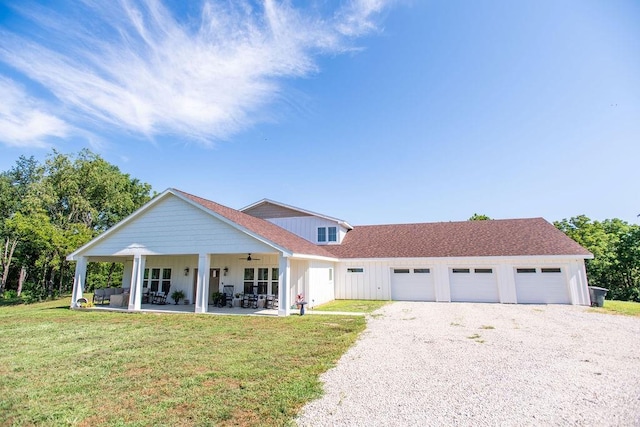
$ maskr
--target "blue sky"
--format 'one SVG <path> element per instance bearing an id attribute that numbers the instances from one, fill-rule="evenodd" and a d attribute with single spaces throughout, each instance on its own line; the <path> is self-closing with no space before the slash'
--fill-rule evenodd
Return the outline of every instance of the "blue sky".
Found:
<path id="1" fill-rule="evenodd" d="M 53 149 L 72 154 L 86 147 L 160 191 L 172 186 L 238 209 L 265 197 L 360 224 L 464 220 L 476 212 L 499 218 L 542 216 L 551 221 L 583 214 L 595 219 L 618 218 L 637 224 L 640 199 L 640 2 L 619 0 L 426 1 L 408 0 L 194 2 L 138 0 L 106 2 L 96 0 L 39 2 L 0 0 L 0 170 L 9 170 L 21 154 L 43 160 Z"/>

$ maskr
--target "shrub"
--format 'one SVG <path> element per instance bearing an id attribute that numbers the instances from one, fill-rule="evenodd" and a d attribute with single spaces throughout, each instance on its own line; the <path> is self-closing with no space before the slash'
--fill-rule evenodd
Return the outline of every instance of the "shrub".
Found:
<path id="1" fill-rule="evenodd" d="M 18 298 L 17 297 L 17 291 L 15 290 L 6 290 L 3 295 L 3 299 L 8 299 L 6 300 Z"/>

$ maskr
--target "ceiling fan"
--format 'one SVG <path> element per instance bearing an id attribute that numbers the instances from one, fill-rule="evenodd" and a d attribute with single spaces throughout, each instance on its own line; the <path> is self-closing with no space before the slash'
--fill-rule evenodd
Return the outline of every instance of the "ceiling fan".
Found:
<path id="1" fill-rule="evenodd" d="M 248 255 L 246 258 L 242 257 L 244 258 L 239 258 L 240 260 L 253 261 L 251 260 L 255 261 L 259 261 L 261 259 L 253 258 L 251 257 L 251 253 L 248 253 Z"/>

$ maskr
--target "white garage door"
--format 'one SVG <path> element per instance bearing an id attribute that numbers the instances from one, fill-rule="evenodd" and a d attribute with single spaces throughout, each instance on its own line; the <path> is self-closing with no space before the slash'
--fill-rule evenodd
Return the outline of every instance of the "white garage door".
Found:
<path id="1" fill-rule="evenodd" d="M 570 304 L 570 296 L 567 282 L 561 268 L 517 268 L 515 273 L 516 279 L 517 303 L 549 304 Z"/>
<path id="2" fill-rule="evenodd" d="M 499 292 L 495 272 L 490 268 L 452 268 L 449 273 L 450 279 L 450 283 L 451 301 L 466 302 L 499 302 Z"/>
<path id="3" fill-rule="evenodd" d="M 407 301 L 435 301 L 435 289 L 433 277 L 429 268 L 396 268 L 391 270 L 391 292 L 392 300 Z"/>

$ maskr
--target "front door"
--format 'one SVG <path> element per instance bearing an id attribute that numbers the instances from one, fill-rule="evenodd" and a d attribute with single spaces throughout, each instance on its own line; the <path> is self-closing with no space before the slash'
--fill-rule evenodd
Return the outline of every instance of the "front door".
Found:
<path id="1" fill-rule="evenodd" d="M 212 294 L 215 292 L 220 292 L 220 268 L 211 268 L 209 274 L 209 304 L 213 304 Z"/>

